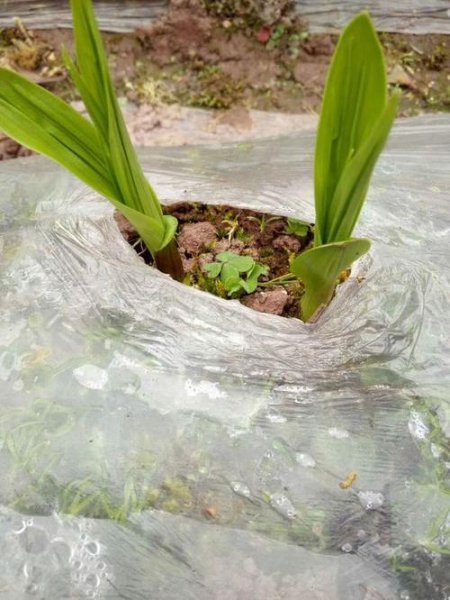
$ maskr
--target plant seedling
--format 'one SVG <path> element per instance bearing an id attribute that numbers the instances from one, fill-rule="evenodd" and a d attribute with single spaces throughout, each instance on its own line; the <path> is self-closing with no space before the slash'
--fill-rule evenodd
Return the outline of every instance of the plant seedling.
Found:
<path id="1" fill-rule="evenodd" d="M 308 222 L 291 218 L 288 218 L 288 225 L 286 230 L 288 234 L 292 234 L 297 236 L 301 238 L 306 237 L 310 229 L 310 225 Z"/>
<path id="2" fill-rule="evenodd" d="M 253 258 L 249 256 L 243 256 L 230 252 L 223 252 L 216 255 L 219 262 L 215 262 L 204 265 L 209 278 L 214 279 L 219 277 L 223 285 L 229 296 L 242 292 L 249 294 L 253 293 L 257 289 L 259 277 L 268 273 L 268 268 L 255 262 Z"/>
<path id="3" fill-rule="evenodd" d="M 265 233 L 266 230 L 269 223 L 278 221 L 282 218 L 281 217 L 273 216 L 268 218 L 263 214 L 260 218 L 253 216 L 248 216 L 247 219 L 249 221 L 256 222 L 259 226 L 259 230 L 261 234 Z"/>
<path id="4" fill-rule="evenodd" d="M 340 272 L 349 268 L 354 261 L 370 249 L 369 239 L 355 239 L 351 237 L 365 199 L 373 169 L 389 134 L 397 110 L 398 93 L 388 99 L 386 71 L 382 50 L 368 13 L 364 12 L 354 18 L 347 26 L 340 37 L 329 72 L 324 95 L 315 150 L 315 207 L 316 215 L 314 247 L 296 257 L 291 265 L 291 272 L 305 284 L 305 293 L 301 300 L 302 319 L 307 321 L 320 311 L 332 298 Z"/>
<path id="5" fill-rule="evenodd" d="M 126 129 L 112 84 L 105 52 L 94 14 L 91 0 L 71 0 L 76 52 L 76 65 L 66 52 L 64 57 L 67 68 L 88 110 L 91 120 L 84 119 L 77 111 L 49 92 L 12 71 L 0 67 L 0 129 L 20 143 L 53 159 L 112 202 L 117 209 L 132 223 L 153 256 L 157 267 L 178 280 L 183 279 L 183 268 L 174 237 L 177 227 L 177 219 L 163 214 L 158 198 L 145 177 Z"/>

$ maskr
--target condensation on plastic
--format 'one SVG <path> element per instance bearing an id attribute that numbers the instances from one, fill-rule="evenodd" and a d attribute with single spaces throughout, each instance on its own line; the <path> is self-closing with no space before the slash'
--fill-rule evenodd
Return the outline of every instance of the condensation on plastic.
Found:
<path id="1" fill-rule="evenodd" d="M 450 33 L 450 8 L 448 0 L 394 0 L 390 2 L 383 0 L 371 0 L 367 1 L 357 0 L 296 0 L 298 13 L 307 19 L 310 31 L 316 33 L 339 31 L 353 15 L 362 10 L 369 10 L 373 17 L 377 30 L 420 34 L 427 33 Z M 168 6 L 168 0 L 111 0 L 95 2 L 100 25 L 103 30 L 123 32 L 132 31 L 137 27 L 150 23 L 152 19 L 164 13 Z M 57 0 L 35 1 L 37 0 L 3 0 L 0 4 L 0 26 L 10 26 L 14 17 L 20 16 L 28 27 L 38 28 L 71 27 L 71 16 L 67 3 Z"/>
<path id="2" fill-rule="evenodd" d="M 0 470 L 0 590 L 19 600 L 33 593 L 46 597 L 245 599 L 249 597 L 298 599 L 299 589 L 312 599 L 424 598 L 442 600 L 447 597 L 450 539 L 449 472 L 450 409 L 448 400 L 450 323 L 448 318 L 450 213 L 449 198 L 450 117 L 426 116 L 399 122 L 377 167 L 357 233 L 374 240 L 370 254 L 359 263 L 319 321 L 313 324 L 256 313 L 234 301 L 226 301 L 182 285 L 146 266 L 119 235 L 110 206 L 67 174 L 40 157 L 10 161 L 0 166 L 2 221 L 0 227 Z M 150 179 L 163 201 L 193 200 L 232 204 L 312 220 L 312 132 L 297 136 L 235 145 L 143 150 L 141 155 Z M 124 507 L 124 522 L 98 517 L 111 505 Z M 351 471 L 359 476 L 350 487 Z"/>

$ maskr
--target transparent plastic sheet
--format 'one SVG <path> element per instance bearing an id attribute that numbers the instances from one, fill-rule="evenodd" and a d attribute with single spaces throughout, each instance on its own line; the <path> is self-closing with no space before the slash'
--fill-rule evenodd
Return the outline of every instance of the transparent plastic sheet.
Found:
<path id="1" fill-rule="evenodd" d="M 369 10 L 374 21 L 377 31 L 422 34 L 440 33 L 445 34 L 450 34 L 450 6 L 448 0 L 433 0 L 429 1 L 421 0 L 397 0 L 391 1 L 379 0 L 296 0 L 298 13 L 307 19 L 311 33 L 339 32 L 346 23 L 357 13 L 362 10 Z"/>
<path id="2" fill-rule="evenodd" d="M 358 12 L 365 9 L 371 11 L 377 30 L 420 34 L 427 33 L 450 33 L 450 9 L 448 0 L 396 0 L 389 2 L 385 0 L 297 0 L 297 11 L 308 20 L 310 31 L 314 33 L 337 32 Z M 106 0 L 94 2 L 102 30 L 123 32 L 132 31 L 162 14 L 168 7 L 168 0 Z M 0 26 L 10 27 L 14 17 L 20 16 L 28 27 L 37 28 L 71 27 L 71 18 L 68 3 L 61 0 L 1 0 L 0 5 Z"/>
<path id="3" fill-rule="evenodd" d="M 0 0 L 0 27 L 11 27 L 14 23 L 14 18 L 20 17 L 27 27 L 37 29 L 72 28 L 72 18 L 68 0 Z M 153 20 L 166 12 L 169 4 L 168 0 L 93 0 L 100 27 L 103 31 L 124 32 L 131 32 L 144 24 L 149 24 Z"/>
<path id="4" fill-rule="evenodd" d="M 427 116 L 399 122 L 379 163 L 357 233 L 373 239 L 370 255 L 357 266 L 319 322 L 312 324 L 256 313 L 238 304 L 190 289 L 145 266 L 119 235 L 110 206 L 42 157 L 1 164 L 0 402 L 0 589 L 5 598 L 27 598 L 31 592 L 47 597 L 151 598 L 279 598 L 344 599 L 393 598 L 443 600 L 447 598 L 450 543 L 450 453 L 448 270 L 450 220 L 448 180 L 450 117 Z M 166 203 L 186 199 L 245 206 L 311 220 L 313 133 L 300 136 L 218 147 L 147 149 L 141 153 L 152 183 Z M 351 487 L 346 480 L 352 470 L 359 476 Z"/>

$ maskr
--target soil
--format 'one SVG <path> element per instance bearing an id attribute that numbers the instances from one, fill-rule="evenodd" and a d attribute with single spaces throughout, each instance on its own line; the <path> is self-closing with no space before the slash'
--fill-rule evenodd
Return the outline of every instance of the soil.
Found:
<path id="1" fill-rule="evenodd" d="M 215 206 L 196 203 L 178 203 L 165 208 L 165 212 L 174 216 L 178 219 L 177 241 L 185 272 L 184 283 L 223 298 L 237 298 L 246 306 L 260 312 L 298 318 L 300 314 L 299 302 L 303 292 L 302 283 L 296 280 L 282 285 L 275 283 L 266 285 L 272 280 L 289 274 L 291 259 L 312 245 L 313 237 L 313 223 L 302 238 L 288 232 L 288 220 L 284 217 L 259 213 L 248 209 L 240 209 L 224 205 Z M 221 252 L 228 252 L 253 258 L 255 262 L 267 267 L 267 275 L 262 275 L 259 279 L 260 284 L 254 293 L 247 295 L 243 290 L 230 296 L 225 289 L 219 278 L 209 278 L 204 265 L 215 262 Z M 147 264 L 152 264 L 152 257 L 139 240 L 139 236 L 130 224 L 120 213 L 116 213 L 115 217 L 122 235 Z"/>
<path id="2" fill-rule="evenodd" d="M 221 19 L 217 10 L 208 13 L 201 0 L 172 0 L 171 8 L 167 14 L 147 28 L 142 28 L 131 34 L 105 34 L 114 81 L 119 93 L 138 105 L 162 106 L 169 103 L 226 111 L 240 109 L 239 123 L 242 128 L 248 127 L 248 109 L 301 113 L 318 113 L 326 74 L 337 37 L 332 35 L 309 35 L 306 23 L 290 14 L 283 14 L 278 21 L 263 24 L 254 19 L 247 22 L 242 17 Z M 444 35 L 379 34 L 387 59 L 390 85 L 402 89 L 400 116 L 411 115 L 421 111 L 450 110 L 450 92 L 448 78 L 450 67 L 450 40 Z M 15 69 L 69 101 L 78 100 L 76 91 L 68 78 L 61 59 L 61 47 L 73 52 L 73 39 L 71 30 L 46 30 L 30 32 L 20 25 L 15 28 L 0 31 L 0 64 Z M 22 153 L 20 147 L 5 146 L 9 142 L 0 139 L 0 158 L 11 158 Z"/>

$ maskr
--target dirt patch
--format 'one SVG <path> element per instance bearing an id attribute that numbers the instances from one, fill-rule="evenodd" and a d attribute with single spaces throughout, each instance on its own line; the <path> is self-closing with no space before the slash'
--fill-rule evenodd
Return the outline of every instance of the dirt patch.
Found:
<path id="1" fill-rule="evenodd" d="M 165 212 L 176 217 L 179 223 L 177 235 L 178 244 L 186 274 L 184 283 L 223 298 L 239 299 L 243 304 L 257 311 L 289 317 L 299 317 L 300 311 L 299 301 L 303 293 L 303 287 L 300 282 L 289 276 L 290 262 L 294 257 L 311 246 L 313 238 L 313 225 L 309 226 L 302 237 L 290 234 L 288 228 L 288 220 L 284 217 L 260 213 L 246 209 L 239 209 L 232 207 L 185 203 L 179 203 L 166 208 Z M 221 260 L 222 253 L 232 253 L 241 257 L 249 257 L 257 264 L 263 266 L 264 272 L 258 279 L 258 284 L 254 293 L 247 294 L 244 289 L 229 294 L 220 277 L 209 277 L 208 266 Z M 147 264 L 152 264 L 151 256 L 139 240 L 139 236 L 122 215 L 116 212 L 116 220 L 123 237 L 132 245 Z M 288 275 L 286 282 L 279 280 Z"/>
<path id="2" fill-rule="evenodd" d="M 155 23 L 132 34 L 104 34 L 114 82 L 119 93 L 138 105 L 158 107 L 170 104 L 232 111 L 217 120 L 219 129 L 231 119 L 230 126 L 250 131 L 249 110 L 280 111 L 286 113 L 315 113 L 319 111 L 327 69 L 337 38 L 331 35 L 309 35 L 305 23 L 286 9 L 289 3 L 282 0 L 272 0 L 264 5 L 270 8 L 265 15 L 256 9 L 261 1 L 223 0 L 209 4 L 209 13 L 201 0 L 173 0 L 170 11 Z M 450 110 L 450 91 L 448 79 L 450 68 L 450 36 L 432 35 L 379 34 L 386 53 L 390 86 L 402 89 L 399 115 L 408 116 L 422 111 Z M 73 38 L 71 30 L 29 31 L 19 26 L 0 31 L 0 64 L 14 69 L 51 90 L 67 101 L 79 100 L 77 92 L 67 76 L 61 58 L 62 46 L 73 52 Z M 0 139 L 0 158 L 10 158 L 24 152 Z M 169 140 L 170 133 L 156 123 L 155 128 Z M 253 16 L 233 8 L 239 5 L 249 11 Z"/>

